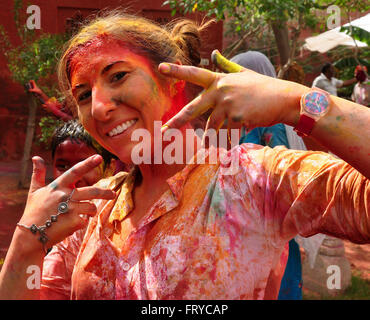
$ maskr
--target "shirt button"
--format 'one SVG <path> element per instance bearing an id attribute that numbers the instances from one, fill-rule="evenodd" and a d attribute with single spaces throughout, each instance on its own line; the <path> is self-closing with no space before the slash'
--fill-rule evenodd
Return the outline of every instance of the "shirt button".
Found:
<path id="1" fill-rule="evenodd" d="M 130 265 L 126 262 L 123 262 L 122 265 L 122 267 L 124 271 L 128 271 L 130 269 Z"/>

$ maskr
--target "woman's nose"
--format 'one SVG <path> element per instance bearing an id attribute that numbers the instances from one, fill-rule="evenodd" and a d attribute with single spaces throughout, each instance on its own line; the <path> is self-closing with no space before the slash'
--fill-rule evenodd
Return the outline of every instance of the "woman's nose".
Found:
<path id="1" fill-rule="evenodd" d="M 116 105 L 113 100 L 109 97 L 109 93 L 105 93 L 101 91 L 97 90 L 93 90 L 92 93 L 92 107 L 91 111 L 94 118 L 100 121 L 105 121 L 109 120 L 112 115 L 113 111 L 116 109 Z"/>

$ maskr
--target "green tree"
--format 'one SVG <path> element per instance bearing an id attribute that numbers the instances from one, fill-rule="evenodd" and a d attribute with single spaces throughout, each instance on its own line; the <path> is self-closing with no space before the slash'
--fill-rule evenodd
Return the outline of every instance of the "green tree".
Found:
<path id="1" fill-rule="evenodd" d="M 27 28 L 25 23 L 27 18 L 25 7 L 22 0 L 14 0 L 14 20 L 20 40 L 20 44 L 15 46 L 11 42 L 4 26 L 0 25 L 0 47 L 6 59 L 13 80 L 24 86 L 32 79 L 40 83 L 40 87 L 49 95 L 58 96 L 59 94 L 54 76 L 56 64 L 63 45 L 66 40 L 66 35 L 50 34 L 35 31 Z M 38 104 L 34 97 L 26 90 L 28 97 L 28 119 L 26 137 L 21 166 L 21 170 L 19 182 L 19 187 L 26 187 L 26 177 L 27 167 L 34 137 L 37 106 Z M 49 125 L 59 123 L 56 118 L 49 117 Z M 49 134 L 50 129 L 45 134 Z"/>
<path id="2" fill-rule="evenodd" d="M 173 15 L 178 11 L 185 14 L 197 11 L 204 12 L 208 15 L 214 17 L 219 20 L 223 20 L 227 17 L 231 20 L 234 32 L 240 35 L 240 39 L 232 45 L 234 48 L 228 48 L 224 54 L 229 57 L 235 53 L 245 39 L 252 36 L 256 36 L 262 32 L 266 32 L 266 27 L 272 32 L 276 45 L 279 57 L 280 70 L 279 77 L 281 78 L 294 59 L 298 50 L 298 40 L 302 30 L 306 28 L 317 29 L 325 26 L 327 16 L 326 9 L 331 5 L 337 5 L 341 10 L 362 11 L 368 10 L 369 6 L 366 1 L 350 0 L 237 0 L 167 0 L 162 4 L 170 6 Z"/>

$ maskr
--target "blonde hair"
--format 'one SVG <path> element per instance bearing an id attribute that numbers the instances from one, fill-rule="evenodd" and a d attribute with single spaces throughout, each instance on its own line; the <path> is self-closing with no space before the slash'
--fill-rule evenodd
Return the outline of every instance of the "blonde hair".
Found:
<path id="1" fill-rule="evenodd" d="M 155 66 L 162 62 L 174 62 L 178 60 L 183 64 L 188 65 L 198 66 L 200 62 L 200 49 L 201 45 L 200 32 L 208 26 L 213 20 L 197 25 L 194 21 L 188 20 L 177 20 L 172 22 L 166 26 L 161 26 L 155 22 L 145 18 L 120 12 L 115 10 L 98 17 L 81 28 L 79 32 L 66 44 L 66 48 L 59 62 L 58 69 L 58 77 L 61 90 L 66 98 L 69 105 L 74 109 L 76 104 L 72 97 L 70 80 L 71 74 L 71 61 L 74 55 L 77 51 L 93 42 L 97 37 L 102 36 L 114 41 L 124 41 L 130 50 L 140 55 L 146 56 Z"/>

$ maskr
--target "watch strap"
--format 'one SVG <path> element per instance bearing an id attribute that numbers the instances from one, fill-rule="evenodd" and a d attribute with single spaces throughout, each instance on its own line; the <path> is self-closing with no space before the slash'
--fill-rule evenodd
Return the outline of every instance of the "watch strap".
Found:
<path id="1" fill-rule="evenodd" d="M 302 114 L 301 113 L 300 118 L 295 128 L 294 129 L 300 137 L 308 136 L 310 135 L 314 125 L 316 121 L 312 118 L 304 114 Z"/>

